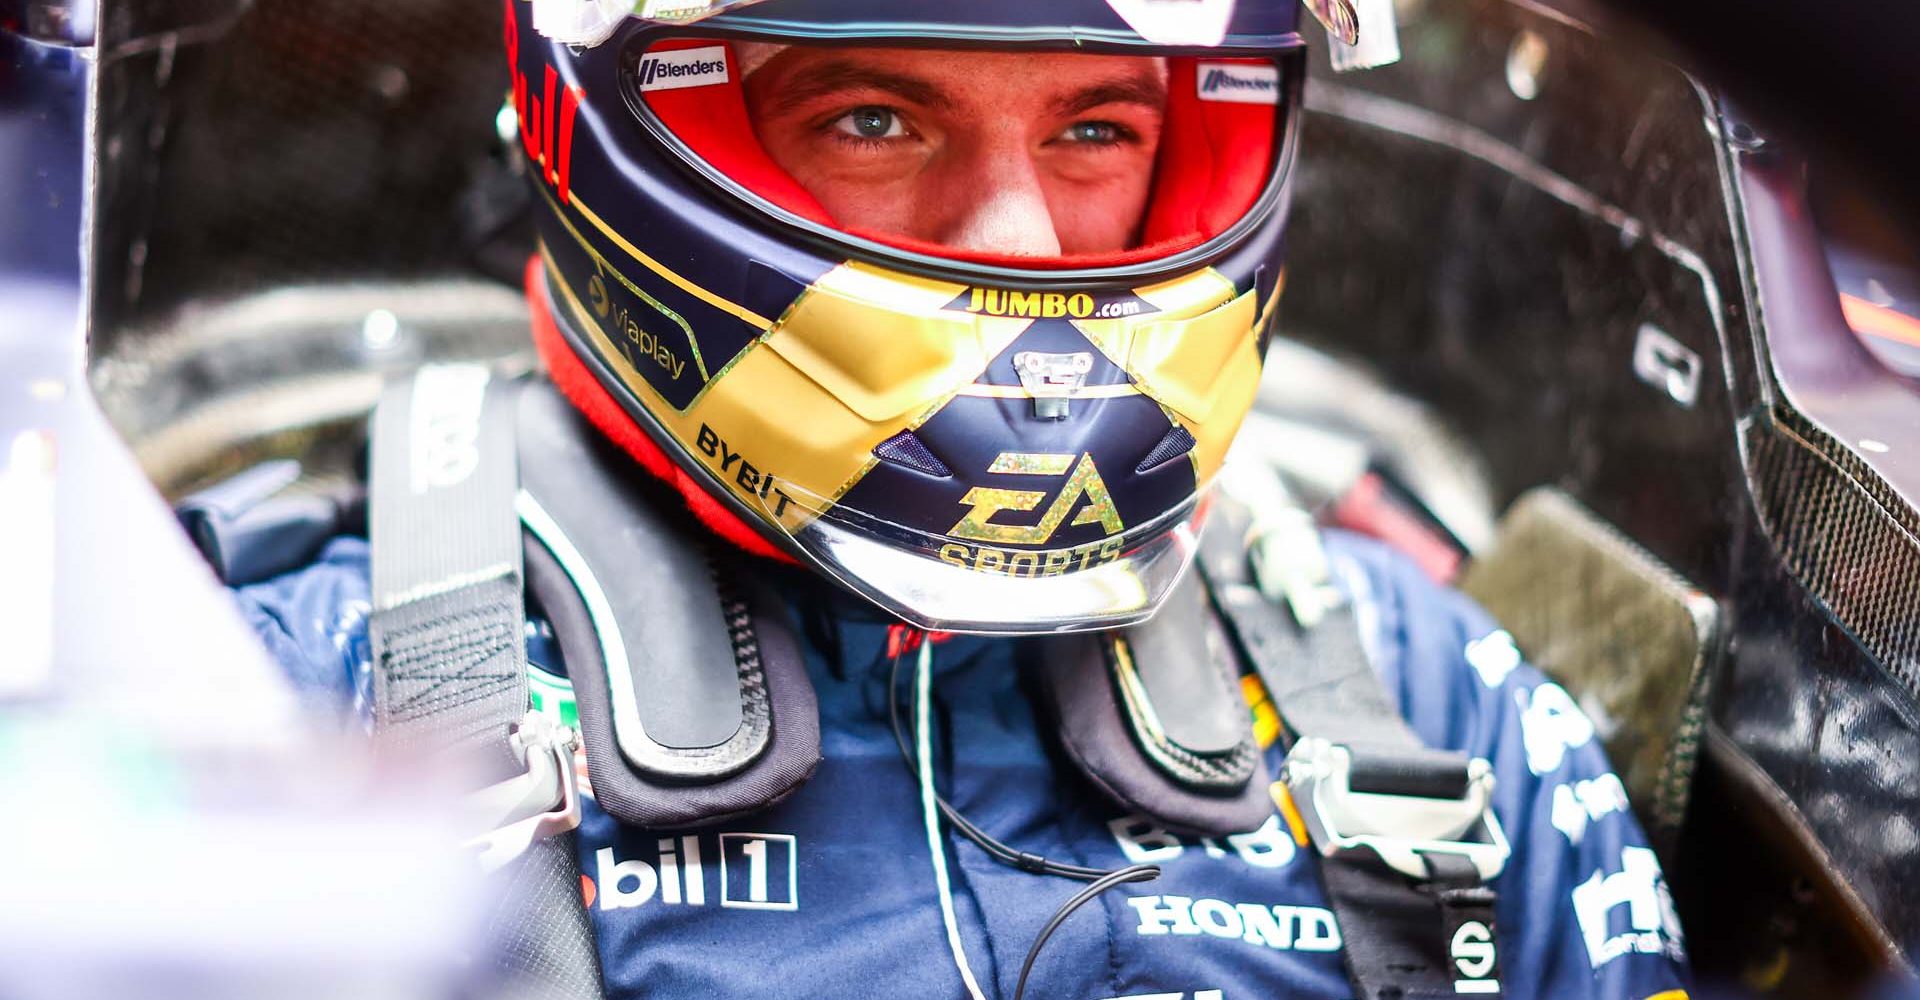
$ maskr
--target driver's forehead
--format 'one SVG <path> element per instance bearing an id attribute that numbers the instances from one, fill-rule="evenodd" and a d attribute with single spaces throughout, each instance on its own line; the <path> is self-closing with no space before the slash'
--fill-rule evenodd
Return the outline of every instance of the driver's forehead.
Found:
<path id="1" fill-rule="evenodd" d="M 1165 98 L 1166 61 L 1151 57 L 1062 53 L 1026 53 L 868 47 L 834 48 L 794 46 L 769 59 L 755 76 L 765 109 L 773 112 L 857 94 L 884 95 L 926 107 L 1009 113 L 1018 110 L 1072 114 L 1105 103 L 1126 103 L 1160 108 Z"/>

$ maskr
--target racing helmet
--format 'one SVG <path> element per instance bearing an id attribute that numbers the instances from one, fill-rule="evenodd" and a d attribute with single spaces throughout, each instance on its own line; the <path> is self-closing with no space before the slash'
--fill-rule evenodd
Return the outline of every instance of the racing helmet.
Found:
<path id="1" fill-rule="evenodd" d="M 535 198 L 539 254 L 528 270 L 537 348 L 555 383 L 598 428 L 681 493 L 704 524 L 750 551 L 815 567 L 909 623 L 935 630 L 1014 633 L 1113 627 L 1149 618 L 1192 562 L 1212 480 L 1254 398 L 1282 278 L 1280 254 L 1304 62 L 1294 0 L 645 0 L 505 0 L 512 101 Z"/>

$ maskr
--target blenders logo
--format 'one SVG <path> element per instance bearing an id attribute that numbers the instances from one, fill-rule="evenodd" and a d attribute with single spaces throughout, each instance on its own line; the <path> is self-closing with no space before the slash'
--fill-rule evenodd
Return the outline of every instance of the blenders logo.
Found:
<path id="1" fill-rule="evenodd" d="M 640 91 L 654 91 L 697 87 L 725 83 L 729 80 L 725 48 L 717 45 L 689 49 L 649 52 L 642 57 L 635 73 Z"/>
<path id="2" fill-rule="evenodd" d="M 1273 66 L 1221 63 L 1202 63 L 1197 66 L 1198 98 L 1208 101 L 1273 105 L 1278 103 L 1280 92 L 1278 68 Z"/>

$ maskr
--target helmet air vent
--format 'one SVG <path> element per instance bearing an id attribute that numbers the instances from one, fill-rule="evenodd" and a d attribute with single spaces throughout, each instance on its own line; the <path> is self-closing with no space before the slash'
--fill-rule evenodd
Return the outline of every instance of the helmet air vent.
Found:
<path id="1" fill-rule="evenodd" d="M 933 476 L 944 478 L 952 476 L 951 470 L 935 456 L 919 438 L 910 431 L 903 431 L 882 442 L 873 449 L 873 454 L 880 459 Z"/>
<path id="2" fill-rule="evenodd" d="M 1195 439 L 1184 426 L 1176 424 L 1170 430 L 1143 459 L 1136 468 L 1136 473 L 1144 473 L 1188 453 L 1196 444 Z"/>

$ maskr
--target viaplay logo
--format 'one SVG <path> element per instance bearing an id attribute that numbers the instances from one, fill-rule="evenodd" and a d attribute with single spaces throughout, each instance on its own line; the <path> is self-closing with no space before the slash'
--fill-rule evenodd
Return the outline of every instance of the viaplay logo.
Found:
<path id="1" fill-rule="evenodd" d="M 726 83 L 729 78 L 724 45 L 651 52 L 642 57 L 636 72 L 638 87 L 643 92 L 697 87 Z"/>
<path id="2" fill-rule="evenodd" d="M 1279 100 L 1280 93 L 1278 68 L 1270 65 L 1258 65 L 1219 63 L 1200 63 L 1197 67 L 1198 97 L 1203 100 L 1219 102 L 1276 105 Z"/>

